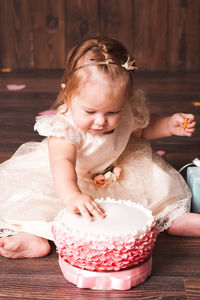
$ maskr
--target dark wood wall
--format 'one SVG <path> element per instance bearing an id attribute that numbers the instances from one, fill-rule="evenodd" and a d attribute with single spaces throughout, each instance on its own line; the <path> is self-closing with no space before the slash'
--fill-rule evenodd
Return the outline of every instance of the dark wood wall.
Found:
<path id="1" fill-rule="evenodd" d="M 5 68 L 9 67 L 13 69 L 55 69 L 64 68 L 64 63 L 67 51 L 75 44 L 84 38 L 99 35 L 108 35 L 119 39 L 125 44 L 135 57 L 138 65 L 141 69 L 148 70 L 198 71 L 200 67 L 200 0 L 0 0 L 0 67 Z"/>

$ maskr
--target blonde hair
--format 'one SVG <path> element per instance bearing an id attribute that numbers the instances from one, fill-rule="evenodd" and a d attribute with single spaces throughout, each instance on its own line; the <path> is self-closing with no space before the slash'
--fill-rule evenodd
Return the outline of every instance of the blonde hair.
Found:
<path id="1" fill-rule="evenodd" d="M 133 77 L 134 69 L 136 69 L 134 59 L 128 55 L 127 49 L 118 41 L 114 39 L 110 38 L 97 37 L 95 38 L 91 38 L 83 41 L 71 49 L 67 57 L 66 62 L 65 70 L 61 83 L 63 87 L 57 98 L 56 106 L 58 106 L 65 103 L 67 105 L 74 94 L 79 92 L 81 85 L 86 79 L 86 76 L 84 76 L 84 72 L 78 70 L 83 70 L 83 67 L 94 66 L 96 67 L 98 71 L 105 75 L 110 79 L 115 80 L 120 78 L 120 86 L 123 86 L 123 90 L 125 97 L 129 97 L 132 93 L 133 87 Z M 129 69 L 125 67 L 127 63 L 131 61 L 132 67 Z M 104 63 L 107 61 L 109 63 Z"/>

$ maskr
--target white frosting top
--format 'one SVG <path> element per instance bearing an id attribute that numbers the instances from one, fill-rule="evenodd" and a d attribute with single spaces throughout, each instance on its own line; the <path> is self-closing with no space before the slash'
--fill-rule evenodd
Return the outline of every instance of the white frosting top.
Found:
<path id="1" fill-rule="evenodd" d="M 154 220 L 151 211 L 146 209 L 139 204 L 135 203 L 130 200 L 127 201 L 123 200 L 115 200 L 108 197 L 104 200 L 103 198 L 94 200 L 105 210 L 106 215 L 106 219 L 96 219 L 92 222 L 91 222 L 79 215 L 70 213 L 65 209 L 61 211 L 55 219 L 54 226 L 58 227 L 64 234 L 65 232 L 71 236 L 72 235 L 78 238 L 82 238 L 92 240 L 107 240 L 121 238 L 126 237 L 124 238 L 134 239 L 137 237 L 142 237 L 146 232 L 146 231 L 152 227 Z"/>

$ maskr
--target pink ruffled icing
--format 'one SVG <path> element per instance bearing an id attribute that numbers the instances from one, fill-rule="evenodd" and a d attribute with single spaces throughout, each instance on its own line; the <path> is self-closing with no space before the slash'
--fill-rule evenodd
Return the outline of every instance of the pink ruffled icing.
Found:
<path id="1" fill-rule="evenodd" d="M 157 231 L 153 225 L 148 232 L 140 238 L 136 238 L 135 241 L 131 240 L 118 239 L 107 241 L 86 241 L 82 238 L 75 237 L 71 235 L 65 233 L 54 225 L 53 228 L 54 240 L 57 247 L 57 251 L 64 260 L 74 266 L 84 269 L 94 271 L 117 271 L 131 266 L 136 265 L 142 262 L 151 255 L 156 239 L 157 235 Z"/>

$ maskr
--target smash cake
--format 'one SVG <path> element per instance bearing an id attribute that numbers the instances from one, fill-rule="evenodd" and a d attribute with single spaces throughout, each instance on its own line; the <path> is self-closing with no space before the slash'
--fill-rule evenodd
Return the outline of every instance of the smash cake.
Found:
<path id="1" fill-rule="evenodd" d="M 52 230 L 59 257 L 59 262 L 63 273 L 68 272 L 66 279 L 74 283 L 78 282 L 70 280 L 68 275 L 79 270 L 79 272 L 84 271 L 95 274 L 120 273 L 117 271 L 129 270 L 132 268 L 143 265 L 147 262 L 145 271 L 147 276 L 151 267 L 151 256 L 157 235 L 154 219 L 150 210 L 146 209 L 142 206 L 129 200 L 115 200 L 110 198 L 102 199 L 94 199 L 105 211 L 106 215 L 106 219 L 95 219 L 92 223 L 81 216 L 76 214 L 71 214 L 65 209 L 61 210 L 55 219 L 53 225 Z"/>

